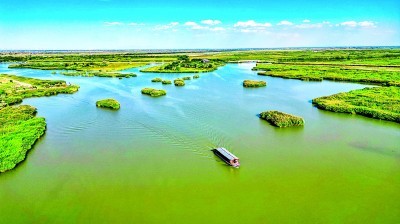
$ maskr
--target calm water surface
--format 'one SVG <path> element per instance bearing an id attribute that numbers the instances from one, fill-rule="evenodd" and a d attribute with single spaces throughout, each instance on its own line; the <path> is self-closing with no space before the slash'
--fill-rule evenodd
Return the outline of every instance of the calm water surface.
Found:
<path id="1" fill-rule="evenodd" d="M 400 125 L 353 115 L 332 113 L 319 110 L 310 103 L 311 98 L 365 87 L 365 85 L 333 82 L 311 82 L 258 76 L 251 69 L 255 64 L 229 64 L 212 73 L 200 74 L 200 79 L 187 81 L 185 88 L 150 82 L 153 77 L 172 79 L 188 74 L 163 74 L 141 73 L 136 69 L 125 70 L 139 74 L 137 78 L 123 79 L 53 76 L 50 71 L 8 69 L 6 64 L 0 64 L 0 72 L 45 79 L 61 79 L 82 86 L 77 94 L 27 99 L 23 102 L 38 108 L 38 115 L 47 118 L 47 131 L 30 152 L 27 159 L 14 170 L 0 175 L 0 223 L 128 222 L 147 223 L 225 223 L 230 220 L 239 223 L 399 223 L 400 216 Z M 266 110 L 278 110 L 302 116 L 307 124 L 303 127 L 279 129 L 258 118 L 257 114 Z M 238 169 L 227 166 L 211 153 L 210 149 L 217 145 L 226 147 L 240 157 L 242 166 Z M 95 108 L 96 100 L 110 97 L 117 99 L 122 104 L 119 111 Z M 166 97 L 155 98 L 141 95 L 140 90 L 144 87 L 164 88 L 168 93 Z M 244 79 L 266 80 L 268 84 L 266 88 L 246 89 L 240 85 Z"/>

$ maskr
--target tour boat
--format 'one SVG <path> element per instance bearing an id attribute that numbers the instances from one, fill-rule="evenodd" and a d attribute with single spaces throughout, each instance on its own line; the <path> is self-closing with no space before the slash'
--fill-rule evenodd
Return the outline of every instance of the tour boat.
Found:
<path id="1" fill-rule="evenodd" d="M 229 165 L 235 167 L 240 167 L 239 158 L 234 155 L 226 149 L 221 147 L 219 147 L 212 150 L 214 153 L 216 155 Z"/>

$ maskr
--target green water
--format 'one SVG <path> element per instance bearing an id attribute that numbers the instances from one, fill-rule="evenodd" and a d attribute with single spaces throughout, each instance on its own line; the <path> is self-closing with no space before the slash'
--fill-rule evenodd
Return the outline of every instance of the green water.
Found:
<path id="1" fill-rule="evenodd" d="M 23 103 L 38 107 L 38 116 L 45 116 L 48 125 L 46 134 L 29 153 L 27 160 L 12 171 L 0 174 L 0 223 L 7 223 L 110 223 L 123 222 L 146 223 L 351 223 L 399 223 L 400 216 L 400 124 L 365 118 L 361 116 L 326 112 L 313 107 L 309 100 L 316 97 L 365 87 L 359 84 L 327 82 L 310 82 L 258 76 L 250 70 L 254 64 L 229 64 L 214 72 L 200 75 L 200 79 L 187 81 L 185 88 L 150 82 L 155 77 L 172 79 L 188 75 L 139 73 L 137 68 L 126 71 L 138 73 L 138 78 L 122 79 L 52 76 L 49 71 L 29 70 L 8 70 L 6 64 L 0 64 L 0 71 L 38 78 L 63 79 L 81 86 L 78 94 L 26 99 Z M 305 127 L 279 129 L 258 118 L 257 114 L 266 110 L 279 110 L 301 116 L 306 120 Z M 227 166 L 209 151 L 216 145 L 225 147 L 241 158 L 241 167 L 237 169 Z M 121 102 L 121 110 L 115 111 L 96 108 L 95 101 L 109 96 Z M 166 97 L 155 98 L 141 95 L 140 90 L 144 87 L 164 88 L 169 92 Z M 245 79 L 267 80 L 267 88 L 244 89 L 240 83 Z"/>

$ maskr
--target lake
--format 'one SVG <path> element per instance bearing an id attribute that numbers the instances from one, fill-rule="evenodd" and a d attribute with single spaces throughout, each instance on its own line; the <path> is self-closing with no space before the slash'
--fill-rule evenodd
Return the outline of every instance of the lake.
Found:
<path id="1" fill-rule="evenodd" d="M 80 89 L 76 94 L 25 99 L 23 103 L 38 107 L 38 115 L 47 118 L 47 132 L 28 154 L 28 158 L 15 169 L 0 175 L 0 223 L 45 223 L 84 222 L 108 223 L 123 222 L 146 223 L 224 223 L 230 220 L 239 223 L 398 223 L 400 216 L 400 124 L 352 115 L 322 111 L 312 106 L 311 98 L 367 87 L 361 84 L 333 82 L 310 82 L 261 76 L 251 70 L 253 63 L 229 64 L 213 72 L 200 74 L 200 79 L 186 81 L 184 88 L 150 82 L 153 77 L 172 79 L 194 74 L 166 74 L 140 73 L 138 68 L 123 71 L 137 73 L 139 77 L 126 79 L 90 77 L 68 77 L 46 71 L 27 69 L 8 69 L 8 64 L 0 64 L 0 73 L 11 73 L 34 78 L 57 79 L 80 85 Z M 265 110 L 278 110 L 305 118 L 305 127 L 277 128 L 256 116 Z M 224 146 L 240 158 L 242 166 L 238 169 L 227 166 L 210 151 L 215 146 Z M 122 104 L 119 111 L 96 108 L 95 101 L 105 98 L 114 98 Z M 167 96 L 156 98 L 142 95 L 140 91 L 144 86 L 168 90 Z M 266 80 L 267 87 L 250 89 L 241 87 L 244 79 Z"/>

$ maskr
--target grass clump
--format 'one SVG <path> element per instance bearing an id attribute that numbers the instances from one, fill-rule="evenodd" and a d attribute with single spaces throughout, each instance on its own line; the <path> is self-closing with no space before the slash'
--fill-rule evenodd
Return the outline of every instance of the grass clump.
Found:
<path id="1" fill-rule="evenodd" d="M 166 95 L 167 92 L 165 90 L 161 90 L 150 88 L 145 88 L 141 90 L 141 93 L 147 95 L 154 97 L 156 97 Z"/>
<path id="2" fill-rule="evenodd" d="M 196 74 L 196 75 L 193 76 L 193 80 L 194 79 L 200 78 L 200 76 Z"/>
<path id="3" fill-rule="evenodd" d="M 378 119 L 392 121 L 400 123 L 400 87 L 375 87 L 373 88 L 366 88 L 343 93 L 334 94 L 334 95 L 316 98 L 312 101 L 315 106 L 320 109 L 335 112 L 357 114 L 368 117 Z"/>
<path id="4" fill-rule="evenodd" d="M 172 84 L 172 81 L 170 80 L 162 80 L 162 84 Z"/>
<path id="5" fill-rule="evenodd" d="M 257 80 L 244 80 L 243 82 L 243 86 L 246 87 L 262 87 L 266 86 L 267 83 L 265 81 Z"/>
<path id="6" fill-rule="evenodd" d="M 184 80 L 182 79 L 175 79 L 174 81 L 174 85 L 177 86 L 184 86 L 185 84 Z"/>
<path id="7" fill-rule="evenodd" d="M 105 99 L 97 101 L 96 104 L 97 107 L 109 108 L 115 110 L 121 109 L 120 108 L 120 104 L 117 100 L 113 99 L 109 98 L 111 99 Z"/>
<path id="8" fill-rule="evenodd" d="M 23 106 L 7 107 L 0 110 L 0 151 L 0 172 L 4 172 L 12 169 L 19 163 L 24 160 L 29 149 L 31 149 L 35 142 L 45 133 L 46 123 L 44 118 L 35 117 L 36 113 L 36 108 L 28 105 L 21 105 Z"/>
<path id="9" fill-rule="evenodd" d="M 191 80 L 191 77 L 184 77 L 181 79 L 186 80 Z"/>
<path id="10" fill-rule="evenodd" d="M 160 78 L 155 78 L 150 81 L 154 82 L 162 82 L 162 79 Z"/>
<path id="11" fill-rule="evenodd" d="M 303 126 L 304 124 L 304 119 L 300 117 L 292 115 L 277 111 L 268 111 L 260 113 L 260 118 L 266 120 L 272 124 L 278 127 L 282 127 L 299 126 Z"/>

